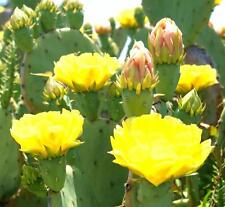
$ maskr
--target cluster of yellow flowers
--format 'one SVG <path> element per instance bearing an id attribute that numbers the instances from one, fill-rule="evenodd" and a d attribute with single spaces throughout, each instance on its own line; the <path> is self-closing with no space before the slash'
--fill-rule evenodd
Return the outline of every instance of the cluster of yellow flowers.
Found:
<path id="1" fill-rule="evenodd" d="M 119 61 L 115 58 L 111 57 L 107 54 L 101 55 L 98 53 L 84 53 L 80 55 L 71 54 L 64 56 L 62 56 L 58 62 L 56 62 L 54 70 L 56 80 L 66 85 L 74 91 L 74 92 L 93 91 L 101 89 L 107 82 L 120 66 Z"/>
<path id="2" fill-rule="evenodd" d="M 197 170 L 203 163 L 211 151 L 212 149 L 210 139 L 200 143 L 202 130 L 195 125 L 185 125 L 178 119 L 168 116 L 162 118 L 160 114 L 151 114 L 147 115 L 143 115 L 139 117 L 130 118 L 122 123 L 122 127 L 118 125 L 114 131 L 114 137 L 111 137 L 111 143 L 113 149 L 111 153 L 115 156 L 114 162 L 129 168 L 134 173 L 145 178 L 150 182 L 156 186 L 168 180 L 169 179 L 179 177 L 186 174 L 189 174 Z"/>
<path id="3" fill-rule="evenodd" d="M 84 119 L 77 110 L 69 111 L 63 109 L 62 113 L 54 111 L 48 112 L 44 112 L 34 115 L 30 114 L 26 114 L 19 120 L 14 120 L 11 130 L 11 135 L 15 140 L 21 147 L 21 151 L 35 155 L 36 155 L 42 158 L 53 157 L 64 155 L 67 151 L 67 150 L 82 143 L 78 139 L 82 133 L 83 129 L 83 123 Z"/>
<path id="4" fill-rule="evenodd" d="M 202 131 L 195 125 L 185 125 L 178 119 L 168 116 L 162 118 L 160 114 L 150 114 L 137 117 L 130 118 L 123 122 L 121 127 L 118 125 L 114 131 L 114 135 L 111 139 L 112 149 L 111 153 L 115 156 L 114 162 L 128 168 L 134 173 L 145 178 L 150 182 L 156 186 L 170 179 L 194 172 L 202 165 L 212 149 L 210 139 L 201 143 L 201 135 Z M 61 112 L 45 112 L 34 115 L 25 115 L 19 120 L 13 121 L 13 125 L 11 131 L 12 137 L 21 145 L 21 151 L 35 155 L 44 158 L 64 155 L 68 149 L 82 143 L 77 138 L 82 134 L 83 118 L 77 110 L 70 111 L 64 110 Z M 54 79 L 68 86 L 74 93 L 100 90 L 105 85 L 121 65 L 117 59 L 109 56 L 108 54 L 90 53 L 86 53 L 79 55 L 71 54 L 61 57 L 59 61 L 55 63 L 54 72 Z M 194 88 L 198 90 L 202 89 L 217 83 L 216 74 L 216 70 L 209 66 L 183 65 L 181 68 L 181 76 L 176 91 L 184 93 L 189 91 Z M 144 46 L 137 44 L 135 51 L 142 49 L 142 53 L 132 54 L 128 67 L 133 68 L 124 75 L 131 74 L 134 80 L 139 81 L 143 79 L 142 73 L 152 75 L 153 71 L 150 55 L 146 52 Z M 126 11 L 121 19 L 120 24 L 125 27 L 137 24 L 131 12 Z"/>

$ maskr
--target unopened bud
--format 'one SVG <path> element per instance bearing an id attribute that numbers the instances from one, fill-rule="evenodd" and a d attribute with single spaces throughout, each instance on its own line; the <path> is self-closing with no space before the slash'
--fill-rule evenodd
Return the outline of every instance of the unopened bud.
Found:
<path id="1" fill-rule="evenodd" d="M 66 91 L 65 87 L 54 79 L 53 77 L 50 77 L 46 83 L 46 85 L 45 85 L 43 94 L 46 99 L 49 100 L 53 100 L 58 98 L 60 99 L 65 95 Z"/>
<path id="2" fill-rule="evenodd" d="M 64 5 L 63 7 L 66 13 L 66 14 L 69 24 L 72 29 L 77 29 L 78 31 L 81 27 L 83 23 L 84 18 L 83 9 L 83 4 L 81 3 L 77 0 L 65 0 Z"/>
<path id="3" fill-rule="evenodd" d="M 85 23 L 87 24 L 84 24 L 82 28 L 83 32 L 84 33 L 88 35 L 88 36 L 92 36 L 93 32 L 92 25 L 89 23 Z"/>
<path id="4" fill-rule="evenodd" d="M 43 0 L 37 5 L 36 10 L 37 11 L 39 18 L 40 24 L 43 28 L 43 30 L 47 32 L 55 29 L 56 25 L 57 15 L 58 8 L 57 7 L 52 0 Z"/>
<path id="5" fill-rule="evenodd" d="M 136 93 L 139 94 L 141 90 L 154 88 L 153 87 L 156 85 L 157 81 L 157 76 L 155 75 L 151 56 L 147 48 L 145 48 L 143 43 L 141 41 L 137 42 L 136 42 L 130 52 L 130 56 L 127 59 L 123 67 L 123 69 L 122 73 L 120 77 L 120 87 L 123 88 L 127 88 L 130 90 L 136 90 Z"/>
<path id="6" fill-rule="evenodd" d="M 149 49 L 150 51 L 153 56 L 155 64 L 172 64 L 179 63 L 183 58 L 184 51 L 182 38 L 182 34 L 178 27 L 177 26 L 174 21 L 168 18 L 162 18 L 156 25 L 149 36 L 148 40 L 149 44 Z"/>
<path id="7" fill-rule="evenodd" d="M 57 12 L 57 7 L 53 1 L 51 0 L 43 0 L 37 5 L 36 10 L 40 12 L 41 11 L 48 11 L 54 13 L 52 12 Z"/>
<path id="8" fill-rule="evenodd" d="M 205 107 L 201 101 L 200 97 L 198 95 L 196 90 L 194 89 L 193 89 L 182 98 L 178 101 L 178 105 L 179 109 L 184 111 L 191 115 L 191 116 L 195 116 L 200 115 L 202 114 L 205 108 Z"/>
<path id="9" fill-rule="evenodd" d="M 11 29 L 14 31 L 18 30 L 22 28 L 29 27 L 31 24 L 32 23 L 30 19 L 24 11 L 18 8 L 17 7 L 14 11 L 13 15 L 11 17 L 10 21 Z"/>
<path id="10" fill-rule="evenodd" d="M 95 30 L 97 34 L 101 35 L 108 34 L 111 32 L 111 27 L 110 22 L 105 22 L 101 24 L 95 26 Z"/>
<path id="11" fill-rule="evenodd" d="M 36 17 L 36 12 L 32 9 L 31 8 L 26 6 L 27 5 L 23 5 L 23 7 L 21 8 L 24 13 L 30 18 L 32 19 Z"/>
<path id="12" fill-rule="evenodd" d="M 65 11 L 82 11 L 83 9 L 83 4 L 77 0 L 65 0 L 63 4 L 64 5 L 63 7 Z"/>

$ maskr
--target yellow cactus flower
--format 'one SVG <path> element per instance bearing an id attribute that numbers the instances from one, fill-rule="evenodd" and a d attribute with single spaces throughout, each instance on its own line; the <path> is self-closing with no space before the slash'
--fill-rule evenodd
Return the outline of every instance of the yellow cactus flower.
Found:
<path id="1" fill-rule="evenodd" d="M 135 9 L 128 9 L 123 11 L 118 15 L 117 19 L 119 23 L 122 28 L 137 28 L 138 26 L 138 24 L 135 18 Z"/>
<path id="2" fill-rule="evenodd" d="M 101 55 L 97 53 L 84 53 L 80 55 L 71 54 L 61 57 L 59 61 L 55 63 L 54 74 L 55 72 L 55 79 L 60 82 L 66 85 L 74 91 L 77 92 L 91 91 L 95 91 L 101 89 L 107 82 L 120 66 L 120 64 L 116 58 L 111 57 L 107 54 Z"/>
<path id="3" fill-rule="evenodd" d="M 26 114 L 19 120 L 14 120 L 12 125 L 11 132 L 12 136 L 15 140 L 21 147 L 21 151 L 42 157 L 43 158 L 60 156 L 66 154 L 67 150 L 82 143 L 77 138 L 82 134 L 83 118 L 77 110 L 69 111 L 63 109 L 62 113 L 56 111 L 44 112 L 34 115 L 30 114 Z"/>
<path id="4" fill-rule="evenodd" d="M 114 131 L 114 137 L 111 137 L 111 141 L 112 149 L 111 154 L 115 155 L 115 160 L 113 162 L 128 168 L 135 174 L 143 177 L 156 186 L 157 186 L 166 181 L 173 178 L 192 173 L 198 169 L 203 163 L 212 150 L 211 140 L 207 140 L 201 143 L 200 144 L 202 130 L 193 124 L 187 126 L 178 119 L 168 116 L 162 118 L 160 114 L 153 114 L 144 115 L 137 117 L 129 118 L 122 123 L 122 127 L 118 125 Z"/>
<path id="5" fill-rule="evenodd" d="M 211 66 L 209 65 L 199 65 L 201 66 L 195 65 L 182 65 L 180 69 L 180 73 L 181 73 L 179 81 L 177 87 L 176 91 L 180 93 L 186 93 L 190 91 L 195 88 L 196 90 L 200 90 L 208 87 L 217 83 L 218 83 L 217 78 L 217 73 L 215 69 L 211 68 Z"/>
<path id="6" fill-rule="evenodd" d="M 214 0 L 214 4 L 217 5 L 218 5 L 223 1 L 221 0 Z"/>

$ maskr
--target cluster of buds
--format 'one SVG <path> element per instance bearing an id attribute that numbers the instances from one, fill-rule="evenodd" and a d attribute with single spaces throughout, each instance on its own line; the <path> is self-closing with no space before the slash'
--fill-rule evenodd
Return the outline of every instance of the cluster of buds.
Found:
<path id="1" fill-rule="evenodd" d="M 31 9 L 25 6 L 23 6 L 22 9 L 16 8 L 14 11 L 13 15 L 12 15 L 10 20 L 9 29 L 12 31 L 15 42 L 18 48 L 22 50 L 27 52 L 32 50 L 33 46 L 33 23 L 35 16 L 36 18 L 36 13 Z"/>
<path id="2" fill-rule="evenodd" d="M 22 10 L 29 18 L 34 19 L 36 17 L 36 13 L 32 8 L 28 7 L 25 5 L 23 5 L 21 9 L 22 9 Z"/>
<path id="3" fill-rule="evenodd" d="M 17 30 L 31 26 L 32 22 L 28 15 L 28 10 L 26 9 L 23 11 L 22 9 L 16 8 L 14 11 L 13 15 L 11 17 L 10 22 L 10 26 L 13 31 L 17 31 Z"/>
<path id="4" fill-rule="evenodd" d="M 57 7 L 52 0 L 43 0 L 37 5 L 36 10 L 39 11 L 48 11 L 53 13 L 57 12 L 58 8 L 57 10 Z"/>
<path id="5" fill-rule="evenodd" d="M 63 4 L 64 5 L 63 7 L 65 11 L 82 11 L 83 9 L 83 4 L 81 3 L 77 0 L 65 0 Z"/>
<path id="6" fill-rule="evenodd" d="M 77 0 L 65 0 L 63 4 L 63 7 L 65 11 L 70 27 L 74 29 L 80 29 L 83 23 L 84 18 L 83 9 L 83 4 L 81 3 Z"/>
<path id="7" fill-rule="evenodd" d="M 187 113 L 191 115 L 189 116 L 197 116 L 202 114 L 205 108 L 204 104 L 201 101 L 200 97 L 198 95 L 196 90 L 194 89 L 193 89 L 182 98 L 178 100 L 178 104 L 179 110 L 185 111 Z"/>
<path id="8" fill-rule="evenodd" d="M 145 48 L 143 43 L 139 41 L 140 42 L 136 42 L 130 52 L 130 56 L 127 59 L 123 67 L 123 70 L 121 75 L 119 79 L 119 83 L 121 88 L 126 89 L 126 88 L 130 90 L 136 90 L 136 94 L 140 94 L 141 90 L 148 89 L 152 89 L 157 83 L 157 76 L 154 72 L 154 69 L 152 60 L 151 55 L 147 48 Z"/>
<path id="9" fill-rule="evenodd" d="M 153 57 L 155 64 L 175 64 L 181 62 L 183 58 L 184 50 L 182 38 L 182 34 L 178 27 L 177 26 L 174 21 L 168 18 L 162 18 L 156 25 L 150 34 L 148 40 L 149 45 L 149 49 Z"/>
<path id="10" fill-rule="evenodd" d="M 40 24 L 45 32 L 51 31 L 55 29 L 56 25 L 57 17 L 57 13 L 58 9 L 57 7 L 52 0 L 43 0 L 37 5 L 36 10 L 38 14 Z"/>

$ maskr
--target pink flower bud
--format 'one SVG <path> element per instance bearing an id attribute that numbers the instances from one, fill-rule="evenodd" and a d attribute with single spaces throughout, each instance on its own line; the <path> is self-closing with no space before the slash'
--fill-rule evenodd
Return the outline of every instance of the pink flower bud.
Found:
<path id="1" fill-rule="evenodd" d="M 184 51 L 183 47 L 182 34 L 178 27 L 177 26 L 174 21 L 168 18 L 162 18 L 156 25 L 149 36 L 149 49 L 152 55 L 153 55 L 154 61 L 157 64 L 162 64 L 164 63 L 171 64 L 179 62 L 182 60 Z"/>
<path id="2" fill-rule="evenodd" d="M 126 88 L 139 90 L 154 87 L 157 81 L 157 78 L 154 72 L 153 64 L 151 55 L 147 48 L 145 48 L 143 43 L 140 41 L 134 43 L 133 47 L 130 52 L 130 56 L 127 59 L 123 67 L 122 75 L 121 76 L 123 84 L 122 88 Z"/>

